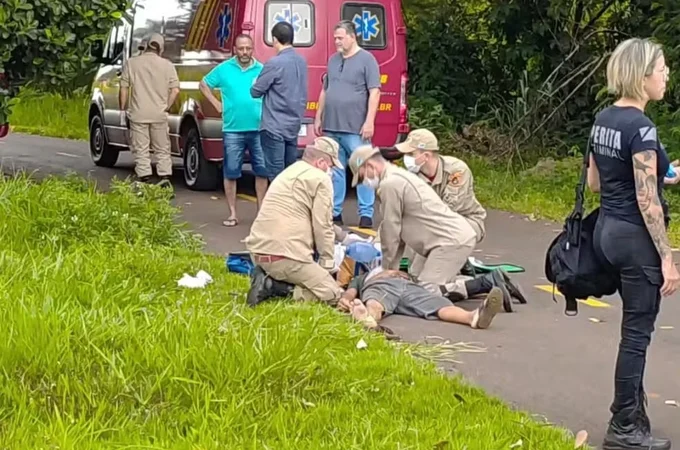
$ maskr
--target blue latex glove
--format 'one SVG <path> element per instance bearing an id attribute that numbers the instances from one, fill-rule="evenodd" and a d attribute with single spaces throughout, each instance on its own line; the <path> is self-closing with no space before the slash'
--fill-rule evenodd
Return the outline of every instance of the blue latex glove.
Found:
<path id="1" fill-rule="evenodd" d="M 374 244 L 366 242 L 354 242 L 346 247 L 346 255 L 353 259 L 355 261 L 361 263 L 367 264 L 371 263 L 374 259 L 380 255 L 380 252 L 375 248 Z"/>

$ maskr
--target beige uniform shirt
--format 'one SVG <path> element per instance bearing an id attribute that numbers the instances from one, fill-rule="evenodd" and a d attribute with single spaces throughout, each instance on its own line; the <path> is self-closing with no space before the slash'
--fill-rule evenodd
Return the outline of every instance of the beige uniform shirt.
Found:
<path id="1" fill-rule="evenodd" d="M 313 262 L 313 253 L 315 248 L 319 255 L 319 265 L 328 270 L 334 267 L 335 232 L 332 221 L 333 193 L 331 178 L 324 172 L 303 161 L 298 161 L 287 168 L 277 176 L 270 186 L 263 201 L 259 212 L 245 241 L 248 251 L 254 254 L 282 256 L 292 260 L 303 262 Z"/>
<path id="2" fill-rule="evenodd" d="M 454 211 L 466 218 L 475 230 L 477 234 L 477 242 L 481 242 L 485 236 L 485 221 L 487 213 L 475 196 L 473 175 L 467 164 L 458 158 L 439 155 L 440 162 L 435 177 L 431 180 L 420 172 L 419 177 L 429 183 L 443 201 Z"/>
<path id="3" fill-rule="evenodd" d="M 140 123 L 155 123 L 167 121 L 167 115 L 165 111 L 168 107 L 169 91 L 180 86 L 178 76 L 174 65 L 168 60 L 152 52 L 147 52 L 129 59 L 123 69 L 120 86 L 126 88 L 131 88 L 128 109 L 130 121 Z"/>
<path id="4" fill-rule="evenodd" d="M 416 175 L 398 167 L 388 165 L 382 177 L 377 193 L 379 197 L 383 219 L 380 228 L 380 241 L 384 268 L 397 271 L 406 245 L 422 256 L 427 257 L 432 249 L 442 246 L 455 246 L 475 244 L 476 240 L 476 232 L 464 217 L 452 211 L 429 185 Z"/>

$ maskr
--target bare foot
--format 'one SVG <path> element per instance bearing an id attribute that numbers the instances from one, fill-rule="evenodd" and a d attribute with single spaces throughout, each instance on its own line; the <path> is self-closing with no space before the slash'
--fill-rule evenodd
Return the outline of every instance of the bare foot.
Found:
<path id="1" fill-rule="evenodd" d="M 359 299 L 355 299 L 351 305 L 351 313 L 353 318 L 368 328 L 373 329 L 377 327 L 378 325 L 375 319 L 369 315 L 366 307 Z"/>
<path id="2" fill-rule="evenodd" d="M 489 293 L 481 306 L 476 311 L 471 326 L 477 329 L 484 329 L 488 328 L 496 315 L 501 309 L 503 301 L 503 293 L 498 287 L 494 287 Z"/>

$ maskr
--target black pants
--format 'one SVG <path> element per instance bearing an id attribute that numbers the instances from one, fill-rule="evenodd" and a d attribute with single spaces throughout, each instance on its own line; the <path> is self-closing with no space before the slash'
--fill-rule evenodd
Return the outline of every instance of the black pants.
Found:
<path id="1" fill-rule="evenodd" d="M 620 340 L 615 373 L 615 397 L 610 409 L 614 420 L 622 425 L 627 425 L 635 422 L 643 407 L 641 401 L 644 396 L 643 379 L 647 352 L 660 306 L 661 295 L 660 290 L 663 281 L 660 258 L 646 227 L 634 224 L 615 218 L 605 216 L 601 213 L 596 226 L 594 236 L 594 246 L 600 257 L 620 276 L 619 293 L 622 299 L 623 309 Z"/>

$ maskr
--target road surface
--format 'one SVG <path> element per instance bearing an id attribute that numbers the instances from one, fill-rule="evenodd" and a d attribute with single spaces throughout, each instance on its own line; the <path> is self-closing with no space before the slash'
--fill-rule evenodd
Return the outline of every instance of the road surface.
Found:
<path id="1" fill-rule="evenodd" d="M 528 297 L 528 305 L 517 305 L 515 314 L 500 313 L 490 330 L 476 331 L 463 326 L 401 317 L 389 317 L 384 323 L 405 339 L 415 341 L 435 336 L 455 342 L 475 342 L 487 348 L 484 353 L 463 353 L 459 357 L 462 363 L 445 369 L 460 372 L 468 379 L 509 403 L 575 431 L 584 429 L 589 432 L 591 445 L 600 445 L 609 416 L 608 409 L 613 393 L 613 374 L 619 333 L 620 303 L 618 297 L 581 303 L 579 316 L 571 318 L 563 314 L 563 302 L 553 303 L 543 272 L 545 248 L 561 227 L 558 223 L 531 221 L 523 216 L 490 210 L 487 222 L 487 237 L 474 254 L 477 258 L 490 262 L 512 262 L 524 266 L 528 272 L 513 276 L 522 286 Z M 680 408 L 664 404 L 668 400 L 680 400 L 680 295 L 664 300 L 647 366 L 646 387 L 649 397 L 649 409 L 655 433 L 671 438 L 680 446 Z M 116 169 L 96 168 L 90 160 L 86 143 L 18 135 L 12 135 L 0 142 L 0 163 L 5 171 L 24 169 L 37 175 L 66 173 L 72 171 L 95 178 L 105 184 L 114 176 L 123 178 L 133 174 L 130 154 L 123 153 Z M 230 251 L 243 250 L 242 240 L 247 234 L 255 213 L 255 206 L 252 201 L 252 179 L 246 178 L 240 188 L 239 204 L 240 224 L 229 230 L 220 224 L 226 217 L 223 192 L 193 192 L 183 188 L 179 164 L 176 179 L 176 202 L 183 210 L 185 220 L 205 238 L 207 251 L 223 255 Z M 345 210 L 346 223 L 357 224 L 354 199 L 350 199 Z"/>

